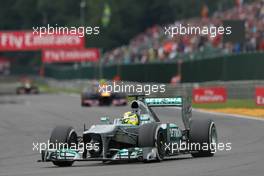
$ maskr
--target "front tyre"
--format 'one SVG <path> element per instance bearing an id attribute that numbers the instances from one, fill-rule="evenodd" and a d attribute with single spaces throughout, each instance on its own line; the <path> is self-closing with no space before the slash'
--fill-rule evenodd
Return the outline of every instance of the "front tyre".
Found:
<path id="1" fill-rule="evenodd" d="M 68 146 L 70 146 L 74 144 L 77 145 L 78 141 L 77 138 L 77 134 L 73 128 L 74 127 L 66 126 L 58 126 L 54 128 L 51 134 L 50 141 L 50 143 L 61 147 L 61 145 L 58 145 L 62 143 Z M 74 161 L 52 161 L 54 165 L 61 167 L 65 167 L 72 166 L 72 165 Z M 60 150 L 60 147 L 59 149 L 56 150 Z"/>
<path id="2" fill-rule="evenodd" d="M 157 149 L 156 156 L 156 161 L 162 161 L 164 157 L 165 153 L 165 147 L 164 149 L 165 139 L 166 139 L 162 128 L 161 129 L 160 124 L 156 123 L 147 123 L 141 126 L 140 125 L 139 131 L 138 142 L 138 146 L 142 148 L 143 147 L 150 147 L 155 148 Z M 147 162 L 149 160 L 143 160 Z"/>

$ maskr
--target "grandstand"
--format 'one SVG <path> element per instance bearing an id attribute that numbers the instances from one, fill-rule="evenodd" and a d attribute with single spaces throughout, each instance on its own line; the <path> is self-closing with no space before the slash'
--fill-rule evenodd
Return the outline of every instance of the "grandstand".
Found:
<path id="1" fill-rule="evenodd" d="M 232 1 L 228 0 L 214 1 L 195 1 L 189 0 L 185 2 L 171 0 L 175 5 L 171 8 L 180 9 L 185 9 L 183 14 L 180 12 L 167 21 L 164 17 L 156 21 L 157 15 L 153 20 L 154 25 L 143 25 L 146 23 L 150 24 L 145 18 L 141 18 L 143 12 L 151 7 L 151 2 L 146 3 L 142 10 L 140 15 L 132 12 L 129 14 L 124 13 L 125 9 L 130 8 L 128 2 L 111 4 L 109 8 L 113 10 L 109 25 L 100 25 L 101 34 L 97 36 L 86 36 L 81 48 L 96 47 L 100 54 L 95 62 L 77 61 L 61 63 L 42 63 L 42 48 L 32 50 L 16 50 L 12 51 L 8 48 L 0 53 L 0 57 L 9 58 L 10 64 L 9 73 L 15 75 L 38 75 L 60 79 L 98 79 L 103 78 L 111 80 L 118 77 L 125 81 L 156 82 L 170 82 L 175 78 L 179 82 L 199 82 L 220 80 L 224 81 L 235 80 L 255 80 L 264 79 L 263 69 L 264 65 L 263 59 L 264 53 L 264 1 L 256 0 Z M 224 26 L 227 20 L 243 21 L 243 27 L 245 31 L 240 37 L 243 41 L 232 42 L 225 40 L 225 36 L 221 35 L 217 35 L 213 37 L 209 35 L 176 35 L 173 37 L 166 35 L 164 30 L 166 26 L 176 26 L 180 24 L 194 26 L 205 27 L 203 26 L 214 27 Z M 57 3 L 52 5 L 44 0 L 43 2 L 47 5 L 39 7 L 45 15 L 45 6 L 60 7 L 64 9 L 59 14 L 54 11 L 47 12 L 52 18 L 41 16 L 37 16 L 39 23 L 43 22 L 44 26 L 49 23 L 58 23 L 62 17 L 65 21 L 65 26 L 71 24 L 79 25 L 78 22 L 79 16 L 77 12 L 80 10 L 78 4 L 73 1 Z M 29 26 L 36 26 L 34 19 L 28 20 L 22 28 L 12 24 L 18 24 L 14 18 L 12 23 L 2 23 L 2 30 L 24 30 Z M 103 9 L 99 8 L 90 12 L 97 18 L 88 18 L 90 14 L 85 14 L 87 19 L 86 25 L 96 24 L 100 24 L 100 17 L 96 16 Z M 127 16 L 133 17 L 130 24 L 137 25 L 138 29 L 130 27 L 126 24 Z M 195 5 L 194 13 L 186 13 L 186 5 Z M 86 9 L 96 9 L 97 4 L 93 3 L 88 3 Z M 28 7 L 26 2 L 17 10 L 16 14 Z M 133 10 L 141 8 L 141 1 L 137 1 Z M 73 6 L 75 11 L 70 15 L 66 13 L 68 9 Z M 159 8 L 171 3 L 159 1 Z M 159 14 L 163 14 L 173 15 L 172 11 Z M 138 34 L 132 38 L 127 33 Z M 38 10 L 33 10 L 31 14 L 38 14 Z M 154 9 L 154 14 L 163 12 L 164 9 L 157 12 Z M 226 4 L 224 8 L 217 8 L 222 4 Z M 140 33 L 146 26 L 152 26 Z M 247 69 L 249 64 L 255 69 Z M 237 34 L 240 30 L 234 30 L 233 33 Z M 115 8 L 120 8 L 118 12 L 114 12 Z M 110 50 L 106 50 L 120 45 L 121 46 Z M 201 10 L 201 17 L 199 17 L 199 10 Z M 119 22 L 124 24 L 119 26 Z M 122 27 L 125 31 L 120 31 Z M 118 19 L 125 16 L 124 19 Z M 241 2 L 236 4 L 233 2 Z"/>
<path id="2" fill-rule="evenodd" d="M 223 35 L 218 35 L 215 37 L 194 35 L 176 36 L 172 37 L 164 35 L 164 26 L 156 25 L 139 34 L 131 40 L 129 44 L 125 46 L 121 46 L 105 53 L 103 59 L 103 64 L 115 64 L 120 63 L 124 64 L 139 63 L 165 62 L 174 61 L 181 59 L 186 60 L 220 56 L 233 53 L 238 53 L 258 51 L 264 51 L 264 1 L 257 1 L 252 3 L 239 5 L 225 11 L 217 11 L 211 16 L 198 18 L 184 19 L 180 21 L 176 21 L 170 25 L 185 24 L 189 24 L 195 26 L 217 26 L 222 25 L 225 20 L 245 20 L 245 40 L 244 44 L 240 43 L 223 42 Z"/>

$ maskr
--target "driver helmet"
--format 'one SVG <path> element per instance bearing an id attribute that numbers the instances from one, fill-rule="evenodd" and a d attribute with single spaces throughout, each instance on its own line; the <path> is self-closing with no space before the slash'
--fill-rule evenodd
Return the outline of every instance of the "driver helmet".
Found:
<path id="1" fill-rule="evenodd" d="M 125 113 L 124 114 L 122 119 L 122 123 L 125 124 L 139 125 L 139 119 L 137 114 L 135 113 L 131 113 L 133 112 L 129 111 Z"/>

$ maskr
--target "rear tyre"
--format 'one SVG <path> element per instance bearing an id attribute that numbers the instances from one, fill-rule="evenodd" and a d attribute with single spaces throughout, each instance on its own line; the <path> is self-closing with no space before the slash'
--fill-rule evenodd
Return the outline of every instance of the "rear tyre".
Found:
<path id="1" fill-rule="evenodd" d="M 148 123 L 139 127 L 138 146 L 141 147 L 152 147 L 157 149 L 156 157 L 156 161 L 162 161 L 164 157 L 165 153 L 164 146 L 165 141 L 165 137 L 164 133 L 162 129 L 158 123 Z"/>
<path id="2" fill-rule="evenodd" d="M 58 126 L 54 128 L 51 134 L 50 141 L 50 143 L 55 145 L 60 146 L 59 143 L 63 143 L 66 145 L 71 146 L 72 144 L 76 144 L 76 147 L 78 142 L 77 139 L 77 134 L 73 128 L 74 127 L 66 126 Z M 54 165 L 61 167 L 65 167 L 72 166 L 72 165 L 74 161 L 52 161 Z"/>
<path id="3" fill-rule="evenodd" d="M 194 150 L 193 148 L 191 149 L 195 152 L 191 154 L 194 157 L 212 157 L 216 151 L 217 139 L 217 133 L 215 124 L 212 120 L 208 119 L 193 119 L 190 124 L 190 145 L 194 146 L 198 146 L 199 145 L 201 147 L 196 147 Z"/>
<path id="4" fill-rule="evenodd" d="M 86 107 L 93 106 L 90 104 L 88 104 L 83 101 L 88 100 L 98 100 L 98 95 L 93 93 L 83 93 L 81 96 L 81 105 L 82 107 Z"/>
<path id="5" fill-rule="evenodd" d="M 126 100 L 124 103 L 116 105 L 119 106 L 126 106 L 127 104 L 127 98 L 126 94 L 120 93 L 115 93 L 112 95 L 114 101 L 115 100 Z"/>
<path id="6" fill-rule="evenodd" d="M 82 99 L 81 101 L 81 105 L 82 107 L 86 107 L 87 106 L 83 101 Z"/>
<path id="7" fill-rule="evenodd" d="M 24 90 L 22 87 L 18 87 L 16 90 L 16 93 L 17 95 L 24 94 L 25 91 Z"/>
<path id="8" fill-rule="evenodd" d="M 32 87 L 31 89 L 31 93 L 34 94 L 39 94 L 39 91 L 37 87 Z"/>

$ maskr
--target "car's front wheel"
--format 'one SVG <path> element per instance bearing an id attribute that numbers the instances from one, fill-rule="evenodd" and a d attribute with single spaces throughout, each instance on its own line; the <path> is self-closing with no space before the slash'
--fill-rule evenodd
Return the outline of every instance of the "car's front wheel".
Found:
<path id="1" fill-rule="evenodd" d="M 66 126 L 58 126 L 54 128 L 51 134 L 50 140 L 50 144 L 54 144 L 54 146 L 57 146 L 62 147 L 62 143 L 68 146 L 71 146 L 72 144 L 76 144 L 76 147 L 78 142 L 77 138 L 77 134 L 73 128 L 74 127 Z M 73 162 L 74 161 L 53 161 L 53 164 L 57 166 L 62 167 L 72 166 Z M 55 149 L 59 150 L 62 148 L 57 148 Z"/>
<path id="2" fill-rule="evenodd" d="M 147 123 L 141 126 L 140 125 L 139 131 L 138 142 L 138 146 L 142 148 L 145 147 L 155 148 L 157 151 L 155 160 L 158 161 L 162 161 L 164 157 L 165 153 L 165 147 L 164 149 L 165 140 L 165 136 L 163 131 L 159 123 Z M 154 160 L 150 158 L 149 158 L 142 160 L 144 161 L 149 161 Z"/>

